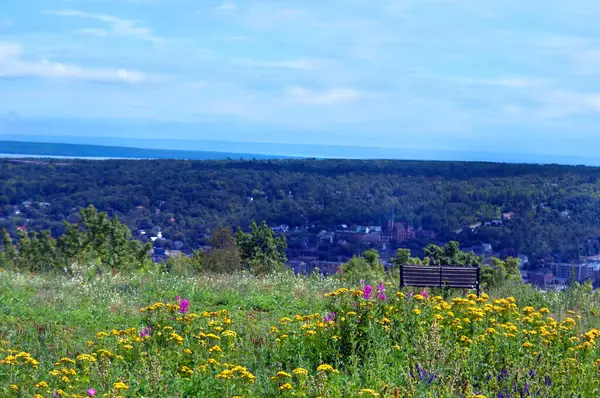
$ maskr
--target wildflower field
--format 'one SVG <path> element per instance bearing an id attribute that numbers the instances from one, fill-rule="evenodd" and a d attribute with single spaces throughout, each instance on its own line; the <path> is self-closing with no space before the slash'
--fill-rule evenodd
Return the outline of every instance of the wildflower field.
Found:
<path id="1" fill-rule="evenodd" d="M 564 292 L 542 292 L 525 285 L 510 284 L 476 297 L 472 292 L 411 289 L 398 290 L 397 279 L 354 283 L 316 276 L 302 277 L 284 273 L 255 278 L 247 274 L 185 277 L 157 272 L 73 277 L 22 274 L 0 271 L 0 397 L 415 397 L 600 397 L 600 297 L 587 286 L 575 286 Z"/>

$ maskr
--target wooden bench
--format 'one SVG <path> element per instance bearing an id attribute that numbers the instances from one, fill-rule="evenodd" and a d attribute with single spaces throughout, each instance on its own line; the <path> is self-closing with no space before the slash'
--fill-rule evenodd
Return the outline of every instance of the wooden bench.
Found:
<path id="1" fill-rule="evenodd" d="M 476 289 L 478 297 L 480 294 L 480 267 L 472 267 L 468 266 L 464 267 L 448 266 L 418 266 L 402 265 L 400 268 L 400 287 L 408 286 L 438 288 L 446 287 L 453 288 Z"/>

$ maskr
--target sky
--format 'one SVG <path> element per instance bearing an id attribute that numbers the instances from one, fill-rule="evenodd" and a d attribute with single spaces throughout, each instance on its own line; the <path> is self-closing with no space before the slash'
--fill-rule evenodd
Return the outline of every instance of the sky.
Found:
<path id="1" fill-rule="evenodd" d="M 209 139 L 234 141 L 366 146 L 428 150 L 449 150 L 556 155 L 596 156 L 600 148 L 600 25 L 596 20 L 600 12 L 598 0 L 492 0 L 476 2 L 471 0 L 272 0 L 204 1 L 182 0 L 21 0 L 4 2 L 0 10 L 0 134 L 44 135 L 138 139 Z"/>

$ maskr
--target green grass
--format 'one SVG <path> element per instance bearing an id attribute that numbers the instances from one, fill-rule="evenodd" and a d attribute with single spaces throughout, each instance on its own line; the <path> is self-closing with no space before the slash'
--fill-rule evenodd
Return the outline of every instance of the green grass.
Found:
<path id="1" fill-rule="evenodd" d="M 339 287 L 357 288 L 335 278 L 293 276 L 290 272 L 258 278 L 247 274 L 183 276 L 154 272 L 86 277 L 86 271 L 72 278 L 56 275 L 31 275 L 0 271 L 0 360 L 23 350 L 40 363 L 36 366 L 0 364 L 0 397 L 32 397 L 35 393 L 47 398 L 59 391 L 73 397 L 85 396 L 88 388 L 99 390 L 98 396 L 199 397 L 264 396 L 357 396 L 362 389 L 362 396 L 469 397 L 478 394 L 495 398 L 506 386 L 539 391 L 539 397 L 591 397 L 600 396 L 600 350 L 594 337 L 588 347 L 580 346 L 587 339 L 581 334 L 600 325 L 600 297 L 585 286 L 563 293 L 539 291 L 523 285 L 511 285 L 489 292 L 491 299 L 514 296 L 517 309 L 496 310 L 479 317 L 468 311 L 483 310 L 485 303 L 463 304 L 449 301 L 464 292 L 452 291 L 443 303 L 439 299 L 419 301 L 412 298 L 398 299 L 392 281 L 388 281 L 386 301 L 351 296 L 351 291 L 324 298 L 324 293 L 336 291 Z M 174 304 L 177 295 L 190 301 L 190 311 L 200 318 L 183 320 L 183 315 L 162 310 L 140 312 L 141 308 L 160 302 Z M 557 331 L 551 343 L 545 344 L 538 331 L 552 323 L 547 317 L 555 319 Z M 256 378 L 253 384 L 238 370 L 232 379 L 215 377 L 239 364 Z M 83 361 L 56 363 L 62 358 L 76 359 L 78 355 L 96 353 L 97 362 L 87 365 Z M 154 328 L 149 341 L 136 341 L 140 330 L 150 324 Z M 503 324 L 514 323 L 518 329 L 514 337 L 503 336 Z M 526 307 L 547 308 L 549 313 L 535 311 L 530 324 Z M 103 359 L 99 349 L 105 349 L 123 359 Z M 459 330 L 451 317 L 472 319 Z M 336 311 L 335 322 L 323 323 L 322 316 Z M 316 369 L 321 364 L 329 364 L 339 373 Z M 238 335 L 233 341 L 221 334 L 228 329 Z M 291 373 L 299 367 L 308 370 L 308 376 Z M 224 310 L 228 313 L 202 316 L 202 311 L 215 312 Z M 115 390 L 114 385 L 122 380 L 127 390 Z M 575 318 L 575 327 L 562 321 L 567 317 Z M 171 337 L 172 332 L 183 338 L 180 345 Z M 212 333 L 220 336 L 220 340 L 200 336 Z M 102 330 L 109 335 L 98 340 L 97 333 Z M 120 337 L 110 335 L 111 330 L 123 331 Z M 473 341 L 469 345 L 460 340 L 463 335 Z M 284 374 L 271 379 L 279 371 L 286 371 L 292 378 Z M 54 369 L 62 372 L 60 376 L 49 375 Z M 33 387 L 43 380 L 50 386 Z M 318 313 L 318 317 L 294 319 Z M 531 342 L 532 348 L 523 348 L 523 343 Z M 221 351 L 208 351 L 217 344 Z M 220 365 L 208 364 L 211 357 Z M 193 375 L 181 370 L 186 365 Z M 66 374 L 68 382 L 59 379 Z"/>

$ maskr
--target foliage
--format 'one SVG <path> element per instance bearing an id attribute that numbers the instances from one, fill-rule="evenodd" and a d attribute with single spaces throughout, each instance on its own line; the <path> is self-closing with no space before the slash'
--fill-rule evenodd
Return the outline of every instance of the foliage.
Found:
<path id="1" fill-rule="evenodd" d="M 380 261 L 380 255 L 376 250 L 372 249 L 366 251 L 360 256 L 355 256 L 346 263 L 342 265 L 341 274 L 342 278 L 346 280 L 356 282 L 361 279 L 365 279 L 371 281 L 376 281 L 381 280 L 384 276 L 384 268 Z"/>
<path id="2" fill-rule="evenodd" d="M 151 246 L 132 239 L 131 233 L 127 226 L 120 223 L 117 216 L 109 219 L 106 213 L 99 212 L 92 206 L 80 211 L 81 223 L 73 224 L 65 222 L 65 233 L 57 240 L 53 239 L 49 231 L 44 231 L 40 233 L 19 231 L 16 250 L 9 235 L 5 231 L 0 259 L 6 268 L 37 272 L 60 271 L 68 270 L 71 265 L 78 262 L 95 261 L 99 267 L 106 269 L 119 269 L 123 270 L 142 267 L 149 265 L 149 253 Z"/>
<path id="3" fill-rule="evenodd" d="M 501 284 L 511 283 L 513 284 L 522 282 L 522 276 L 519 267 L 519 259 L 509 257 L 505 261 L 495 258 L 491 258 L 491 266 L 486 265 L 481 268 L 481 284 L 486 289 L 503 285 Z"/>
<path id="4" fill-rule="evenodd" d="M 264 221 L 259 225 L 254 221 L 252 221 L 249 233 L 245 233 L 239 228 L 235 237 L 237 246 L 240 251 L 241 259 L 246 269 L 250 270 L 258 274 L 264 274 L 283 269 L 287 260 L 285 252 L 287 245 L 286 239 L 284 235 L 276 235 L 273 230 Z"/>
<path id="5" fill-rule="evenodd" d="M 309 160 L 220 161 L 124 160 L 89 161 L 79 160 L 34 161 L 0 160 L 0 227 L 6 227 L 15 239 L 16 228 L 25 225 L 30 230 L 50 230 L 55 238 L 65 231 L 62 221 L 77 222 L 79 210 L 93 203 L 99 210 L 118 217 L 134 231 L 134 237 L 146 241 L 161 228 L 169 249 L 181 241 L 188 253 L 208 242 L 210 234 L 220 227 L 247 227 L 250 219 L 265 220 L 269 225 L 315 226 L 315 230 L 330 229 L 337 224 L 386 225 L 391 208 L 397 219 L 413 226 L 435 231 L 442 241 L 457 240 L 464 246 L 485 242 L 500 250 L 511 249 L 527 254 L 534 265 L 547 258 L 559 261 L 575 260 L 581 255 L 592 255 L 600 253 L 600 184 L 600 168 L 574 166 L 444 162 L 333 160 Z M 514 217 L 501 227 L 482 226 L 472 230 L 467 226 L 493 219 L 507 211 L 514 212 Z M 26 208 L 20 204 L 28 199 L 34 202 Z M 21 215 L 15 215 L 14 205 L 20 209 Z M 462 228 L 460 235 L 451 232 Z"/>

